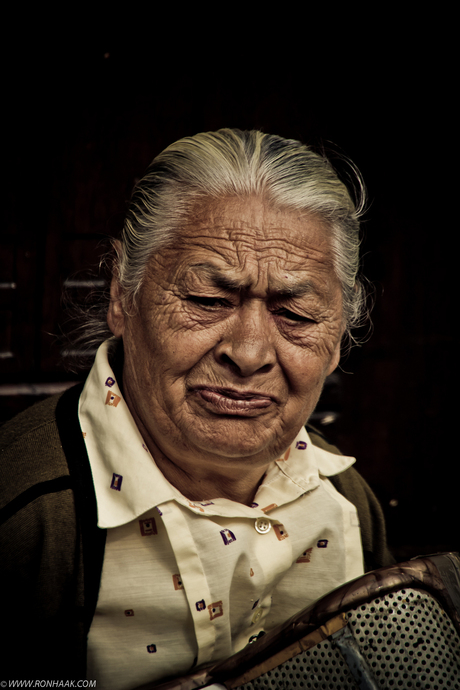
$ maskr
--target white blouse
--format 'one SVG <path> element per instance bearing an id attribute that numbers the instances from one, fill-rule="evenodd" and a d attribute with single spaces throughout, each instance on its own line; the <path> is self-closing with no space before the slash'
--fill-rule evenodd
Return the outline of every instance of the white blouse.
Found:
<path id="1" fill-rule="evenodd" d="M 313 445 L 304 427 L 283 456 L 271 463 L 251 507 L 221 498 L 200 502 L 189 501 L 162 475 L 142 438 L 124 400 L 107 358 L 108 340 L 100 348 L 80 399 L 79 415 L 93 475 L 97 501 L 99 527 L 108 529 L 99 597 L 89 636 L 87 678 L 97 680 L 99 690 L 129 690 L 146 683 L 186 673 L 200 665 L 224 659 L 243 648 L 252 636 L 271 629 L 339 585 L 363 574 L 363 559 L 358 517 L 355 507 L 338 492 L 326 477 L 342 472 L 354 463 L 354 458 L 335 455 Z"/>

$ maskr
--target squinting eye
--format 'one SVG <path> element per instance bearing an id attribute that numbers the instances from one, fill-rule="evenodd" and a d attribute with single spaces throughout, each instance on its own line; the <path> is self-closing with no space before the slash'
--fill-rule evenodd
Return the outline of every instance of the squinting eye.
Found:
<path id="1" fill-rule="evenodd" d="M 218 308 L 226 305 L 224 300 L 214 297 L 210 297 L 194 295 L 187 296 L 187 300 L 192 302 L 200 306 L 208 308 Z"/>
<path id="2" fill-rule="evenodd" d="M 290 321 L 304 323 L 313 323 L 313 320 L 307 317 L 298 314 L 287 309 L 279 309 L 273 313 L 278 316 L 284 317 L 286 319 Z"/>

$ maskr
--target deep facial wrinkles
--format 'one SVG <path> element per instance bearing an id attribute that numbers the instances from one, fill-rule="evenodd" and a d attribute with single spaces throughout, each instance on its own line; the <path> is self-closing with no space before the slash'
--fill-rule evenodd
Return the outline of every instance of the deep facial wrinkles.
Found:
<path id="1" fill-rule="evenodd" d="M 227 484 L 236 472 L 247 475 L 248 486 L 263 474 L 265 466 L 287 447 L 314 409 L 325 378 L 338 363 L 342 317 L 340 288 L 332 266 L 332 256 L 325 228 L 314 220 L 266 209 L 258 213 L 263 203 L 258 200 L 211 202 L 199 217 L 185 227 L 180 241 L 152 258 L 140 298 L 138 316 L 130 318 L 123 336 L 125 347 L 124 379 L 132 410 L 154 457 L 161 448 L 160 467 L 173 484 L 179 479 L 172 467 L 201 478 L 200 491 L 211 475 L 214 481 L 206 490 L 208 497 L 220 496 L 219 477 Z M 177 487 L 191 497 L 194 490 L 190 483 Z"/>
<path id="2" fill-rule="evenodd" d="M 312 276 L 308 279 L 312 287 L 319 294 L 323 293 L 325 281 L 321 279 L 321 271 L 327 271 L 329 263 L 322 252 L 315 249 L 308 251 L 306 263 L 304 254 L 303 261 L 293 260 L 292 246 L 283 239 L 279 243 L 285 246 L 281 249 L 271 237 L 269 248 L 266 241 L 251 245 L 249 239 L 250 235 L 246 235 L 244 240 L 240 238 L 236 241 L 232 238 L 219 247 L 199 243 L 208 256 L 210 252 L 217 254 L 216 265 L 208 260 L 192 264 L 198 269 L 201 265 L 203 276 L 212 278 L 220 272 L 222 276 L 228 275 L 228 282 L 239 280 L 242 288 L 251 287 L 256 290 L 261 283 L 268 291 L 272 289 L 269 283 L 280 282 L 280 287 L 274 287 L 272 291 L 296 291 L 295 283 L 303 280 L 294 274 L 318 274 L 318 279 Z M 182 266 L 178 266 L 173 279 L 177 281 L 179 276 L 184 273 Z M 273 276 L 270 282 L 268 277 L 269 272 L 274 271 L 279 276 Z M 257 280 L 253 279 L 257 273 Z M 219 237 L 220 242 L 224 241 Z"/>

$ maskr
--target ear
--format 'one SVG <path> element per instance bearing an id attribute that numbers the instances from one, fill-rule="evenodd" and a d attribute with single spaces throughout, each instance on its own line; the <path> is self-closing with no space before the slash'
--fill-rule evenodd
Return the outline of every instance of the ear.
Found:
<path id="1" fill-rule="evenodd" d="M 335 348 L 330 362 L 328 367 L 327 374 L 325 375 L 329 376 L 337 367 L 340 361 L 341 353 L 341 337 Z"/>
<path id="2" fill-rule="evenodd" d="M 125 324 L 125 313 L 123 308 L 122 295 L 122 290 L 118 280 L 118 272 L 114 270 L 111 282 L 110 293 L 110 302 L 107 315 L 107 323 L 112 333 L 117 337 L 122 337 L 124 332 Z M 122 250 L 121 244 L 118 240 L 114 242 L 114 248 L 118 256 L 119 256 Z"/>
<path id="3" fill-rule="evenodd" d="M 341 347 L 346 327 L 345 322 L 342 325 L 340 336 L 333 352 L 328 368 L 326 375 L 329 376 L 336 369 L 339 364 L 341 356 Z"/>

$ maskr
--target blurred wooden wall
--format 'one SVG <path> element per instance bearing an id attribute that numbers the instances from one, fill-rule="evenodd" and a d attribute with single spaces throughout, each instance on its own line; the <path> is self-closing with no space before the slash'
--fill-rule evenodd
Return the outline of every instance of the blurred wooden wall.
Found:
<path id="1" fill-rule="evenodd" d="M 118 232 L 132 187 L 156 153 L 181 136 L 225 126 L 256 128 L 312 143 L 333 142 L 355 161 L 368 183 L 371 203 L 364 227 L 364 271 L 376 287 L 372 338 L 346 358 L 329 382 L 315 419 L 344 452 L 358 457 L 357 467 L 377 492 L 387 517 L 391 545 L 400 559 L 420 553 L 459 548 L 457 494 L 454 488 L 458 452 L 453 442 L 454 373 L 453 306 L 449 261 L 454 251 L 447 239 L 456 219 L 449 218 L 447 184 L 451 162 L 448 71 L 432 68 L 443 60 L 415 42 L 409 56 L 406 41 L 392 42 L 391 58 L 374 48 L 372 40 L 336 57 L 333 67 L 306 48 L 268 51 L 266 44 L 251 53 L 219 49 L 218 35 L 211 50 L 181 50 L 157 50 L 155 46 L 131 52 L 121 39 L 78 42 L 58 54 L 49 46 L 27 55 L 14 66 L 8 86 L 16 95 L 10 102 L 5 140 L 7 204 L 1 230 L 0 299 L 1 330 L 0 339 L 0 413 L 3 421 L 43 396 L 67 386 L 77 378 L 66 371 L 56 336 L 67 315 L 60 301 L 63 287 L 70 279 L 84 294 L 105 242 Z"/>

